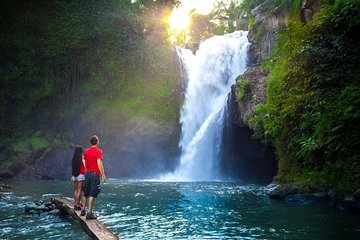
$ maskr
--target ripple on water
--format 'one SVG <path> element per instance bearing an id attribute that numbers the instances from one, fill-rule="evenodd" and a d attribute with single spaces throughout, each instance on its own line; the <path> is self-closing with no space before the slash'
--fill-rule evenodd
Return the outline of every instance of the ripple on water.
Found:
<path id="1" fill-rule="evenodd" d="M 45 198 L 50 197 L 54 197 L 61 196 L 61 194 L 43 194 L 42 197 Z"/>
<path id="2" fill-rule="evenodd" d="M 146 198 L 146 194 L 140 193 L 136 193 L 134 196 L 135 198 L 144 197 Z"/>

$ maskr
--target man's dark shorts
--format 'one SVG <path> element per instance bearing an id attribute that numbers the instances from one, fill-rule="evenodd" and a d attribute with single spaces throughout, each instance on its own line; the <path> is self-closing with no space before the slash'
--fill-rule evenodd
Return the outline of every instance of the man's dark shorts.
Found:
<path id="1" fill-rule="evenodd" d="M 87 197 L 92 197 L 96 198 L 97 196 L 100 192 L 100 176 L 99 176 L 94 172 L 86 172 L 85 177 L 85 181 L 83 189 L 84 196 Z"/>

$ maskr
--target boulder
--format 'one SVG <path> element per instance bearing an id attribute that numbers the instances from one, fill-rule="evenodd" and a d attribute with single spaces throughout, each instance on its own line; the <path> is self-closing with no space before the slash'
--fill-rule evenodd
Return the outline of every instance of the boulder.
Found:
<path id="1" fill-rule="evenodd" d="M 25 213 L 32 214 L 40 214 L 44 212 L 48 212 L 54 211 L 51 214 L 56 214 L 59 212 L 53 210 L 56 210 L 52 203 L 51 202 L 45 203 L 41 201 L 36 201 L 32 204 L 29 204 L 25 206 Z"/>
<path id="2" fill-rule="evenodd" d="M 74 149 L 70 148 L 58 148 L 56 149 L 52 149 L 48 151 L 40 158 L 35 162 L 35 169 L 36 173 L 43 179 L 55 179 L 66 180 L 71 178 L 72 167 L 71 166 L 71 161 L 73 154 Z"/>
<path id="3" fill-rule="evenodd" d="M 0 186 L 0 192 L 8 191 L 9 190 L 13 188 L 9 185 L 8 185 L 1 183 Z"/>
<path id="4" fill-rule="evenodd" d="M 48 149 L 49 148 L 43 147 L 41 148 L 34 149 L 32 155 L 33 153 L 33 158 L 34 160 L 42 157 Z"/>
<path id="5" fill-rule="evenodd" d="M 0 143 L 0 152 L 3 152 L 3 150 L 7 149 L 7 145 L 3 143 Z"/>
<path id="6" fill-rule="evenodd" d="M 56 209 L 52 209 L 54 210 L 50 210 L 48 213 L 52 215 L 59 215 L 60 214 L 60 210 Z"/>
<path id="7" fill-rule="evenodd" d="M 326 201 L 328 198 L 328 194 L 325 192 L 316 192 L 314 193 L 309 193 L 290 195 L 286 197 L 285 196 L 285 200 L 289 202 L 299 204 L 301 205 L 312 204 Z"/>
<path id="8" fill-rule="evenodd" d="M 34 163 L 35 161 L 35 160 L 34 156 L 32 152 L 18 152 L 17 155 L 21 162 L 22 162 L 29 165 Z"/>
<path id="9" fill-rule="evenodd" d="M 338 192 L 336 188 L 333 188 L 329 190 L 328 195 L 331 199 L 334 199 L 338 198 L 339 193 Z"/>
<path id="10" fill-rule="evenodd" d="M 340 200 L 341 202 L 341 199 L 340 199 L 338 190 L 335 188 L 333 188 L 328 191 L 328 196 L 330 200 L 330 204 L 333 206 L 337 206 Z"/>
<path id="11" fill-rule="evenodd" d="M 360 202 L 356 201 L 356 200 L 353 193 L 350 193 L 345 196 L 342 202 L 342 207 L 347 210 L 351 212 L 358 213 L 360 213 Z"/>
<path id="12" fill-rule="evenodd" d="M 269 197 L 272 199 L 277 199 L 281 200 L 286 198 L 287 196 L 294 195 L 302 193 L 301 192 L 298 188 L 293 185 L 289 184 L 281 184 L 283 185 L 279 185 L 271 191 L 270 190 Z"/>
<path id="13" fill-rule="evenodd" d="M 7 168 L 7 167 L 0 165 L 0 178 L 10 178 L 14 176 L 14 172 Z"/>
<path id="14" fill-rule="evenodd" d="M 0 163 L 5 161 L 11 157 L 11 152 L 6 144 L 2 143 L 0 143 Z"/>
<path id="15" fill-rule="evenodd" d="M 18 157 L 17 154 L 12 154 L 9 159 L 6 160 L 6 167 L 14 173 L 14 177 L 16 175 L 24 169 L 24 165 Z"/>
<path id="16" fill-rule="evenodd" d="M 5 152 L 1 152 L 0 155 L 0 162 L 2 162 L 8 159 L 9 157 L 10 159 L 10 155 L 9 154 Z"/>
<path id="17" fill-rule="evenodd" d="M 18 173 L 16 174 L 16 178 L 25 179 L 36 179 L 40 177 L 36 174 L 36 172 L 34 166 L 24 165 L 22 170 Z"/>
<path id="18" fill-rule="evenodd" d="M 353 197 L 355 201 L 360 202 L 360 188 L 358 189 L 354 192 Z"/>

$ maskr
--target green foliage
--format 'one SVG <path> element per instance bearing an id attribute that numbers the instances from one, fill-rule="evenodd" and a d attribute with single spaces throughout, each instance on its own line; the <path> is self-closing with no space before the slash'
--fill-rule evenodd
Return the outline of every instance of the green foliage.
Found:
<path id="1" fill-rule="evenodd" d="M 178 108 L 178 100 L 169 94 L 178 87 L 174 78 L 173 53 L 171 48 L 165 44 L 166 38 L 166 28 L 160 20 L 179 1 L 134 1 L 124 0 L 108 1 L 86 0 L 68 1 L 14 1 L 6 0 L 0 2 L 0 68 L 1 80 L 0 103 L 0 134 L 4 140 L 6 137 L 17 138 L 24 135 L 29 135 L 38 130 L 55 129 L 65 135 L 70 126 L 81 125 L 79 114 L 90 112 L 98 114 L 109 108 L 122 108 L 114 103 L 126 102 L 133 98 L 139 99 L 136 108 L 143 108 L 149 110 L 136 112 L 143 117 L 170 121 L 170 125 L 174 124 L 176 117 L 171 111 L 164 111 L 169 107 Z M 118 110 L 118 118 L 133 118 Z M 141 87 L 132 81 L 137 78 L 143 79 Z M 147 89 L 149 86 L 161 86 L 161 94 L 157 94 L 158 88 Z M 90 122 L 99 115 L 87 115 Z M 111 116 L 110 120 L 115 122 L 116 116 Z M 158 97 L 151 98 L 142 96 L 150 96 L 153 94 Z M 163 104 L 167 104 L 165 108 L 158 107 Z M 139 91 L 145 88 L 149 92 Z M 135 114 L 135 110 L 129 113 Z"/>
<path id="2" fill-rule="evenodd" d="M 191 37 L 192 42 L 201 42 L 214 35 L 215 27 L 215 25 L 211 22 L 212 16 L 210 15 L 192 14 L 191 17 L 190 30 L 189 34 Z"/>
<path id="3" fill-rule="evenodd" d="M 300 16 L 301 0 L 276 0 L 270 2 L 267 11 L 269 13 L 273 13 L 271 12 L 287 9 L 289 13 L 288 16 L 290 21 L 296 21 L 300 20 Z M 251 11 L 256 7 L 265 2 L 265 0 L 258 0 L 254 1 L 250 0 L 243 0 L 239 6 L 239 16 L 245 18 L 249 18 L 249 24 L 253 23 L 251 17 L 252 19 Z"/>
<path id="4" fill-rule="evenodd" d="M 269 118 L 269 114 L 267 112 L 267 108 L 268 110 L 269 106 L 264 104 L 259 104 L 256 108 L 254 117 L 253 117 L 249 119 L 249 123 L 251 124 L 254 131 L 254 136 L 259 139 L 264 143 L 270 142 L 269 141 L 269 139 L 271 135 L 266 131 L 264 127 L 266 123 L 270 123 L 269 122 L 267 118 Z"/>
<path id="5" fill-rule="evenodd" d="M 247 17 L 249 16 L 250 8 L 254 7 L 264 0 L 254 1 L 247 1 L 229 0 L 231 1 L 223 0 L 215 1 L 213 9 L 211 13 L 205 15 L 196 13 L 195 11 L 190 12 L 191 19 L 189 29 L 180 31 L 177 30 L 173 31 L 168 31 L 170 43 L 171 42 L 175 44 L 184 46 L 188 42 L 201 42 L 215 35 L 220 35 L 233 32 L 237 30 L 243 29 L 243 30 L 247 29 L 248 23 Z"/>
<path id="6" fill-rule="evenodd" d="M 302 1 L 300 0 L 275 0 L 274 2 L 273 0 L 274 8 L 279 8 L 286 9 L 286 7 L 289 11 L 289 12 L 288 16 L 290 21 L 296 21 L 300 20 L 300 12 Z"/>
<path id="7" fill-rule="evenodd" d="M 266 0 L 243 0 L 240 5 L 241 10 L 247 13 L 247 14 L 251 13 L 249 12 L 256 7 L 264 2 Z"/>
<path id="8" fill-rule="evenodd" d="M 237 93 L 236 98 L 238 102 L 240 101 L 251 100 L 252 96 L 251 94 L 251 90 L 249 85 L 249 81 L 246 79 L 242 79 L 238 85 L 239 91 L 237 91 Z"/>
<path id="9" fill-rule="evenodd" d="M 276 49 L 268 62 L 264 64 L 270 71 L 267 89 L 267 104 L 258 107 L 256 116 L 251 120 L 254 124 L 256 135 L 264 141 L 270 141 L 276 146 L 279 161 L 279 173 L 277 178 L 288 181 L 297 182 L 305 188 L 320 185 L 326 186 L 330 185 L 335 186 L 344 191 L 360 187 L 360 140 L 359 135 L 360 131 L 358 123 L 360 119 L 360 71 L 358 67 L 360 50 L 358 33 L 360 18 L 360 5 L 359 1 L 344 0 L 337 2 L 333 5 L 325 5 L 312 22 L 307 25 L 303 25 L 293 22 L 284 33 L 280 35 Z"/>

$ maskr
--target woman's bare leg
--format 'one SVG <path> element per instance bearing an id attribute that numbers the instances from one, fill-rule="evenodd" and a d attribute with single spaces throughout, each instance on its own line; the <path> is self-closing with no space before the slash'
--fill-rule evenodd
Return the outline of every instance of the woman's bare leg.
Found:
<path id="1" fill-rule="evenodd" d="M 79 181 L 77 187 L 76 195 L 76 199 L 75 203 L 76 205 L 80 205 L 80 203 L 81 195 L 84 183 L 84 181 Z"/>
<path id="2" fill-rule="evenodd" d="M 76 206 L 77 203 L 77 193 L 78 185 L 79 185 L 77 181 L 73 181 L 74 188 L 74 192 L 73 197 L 74 195 L 74 202 Z"/>

